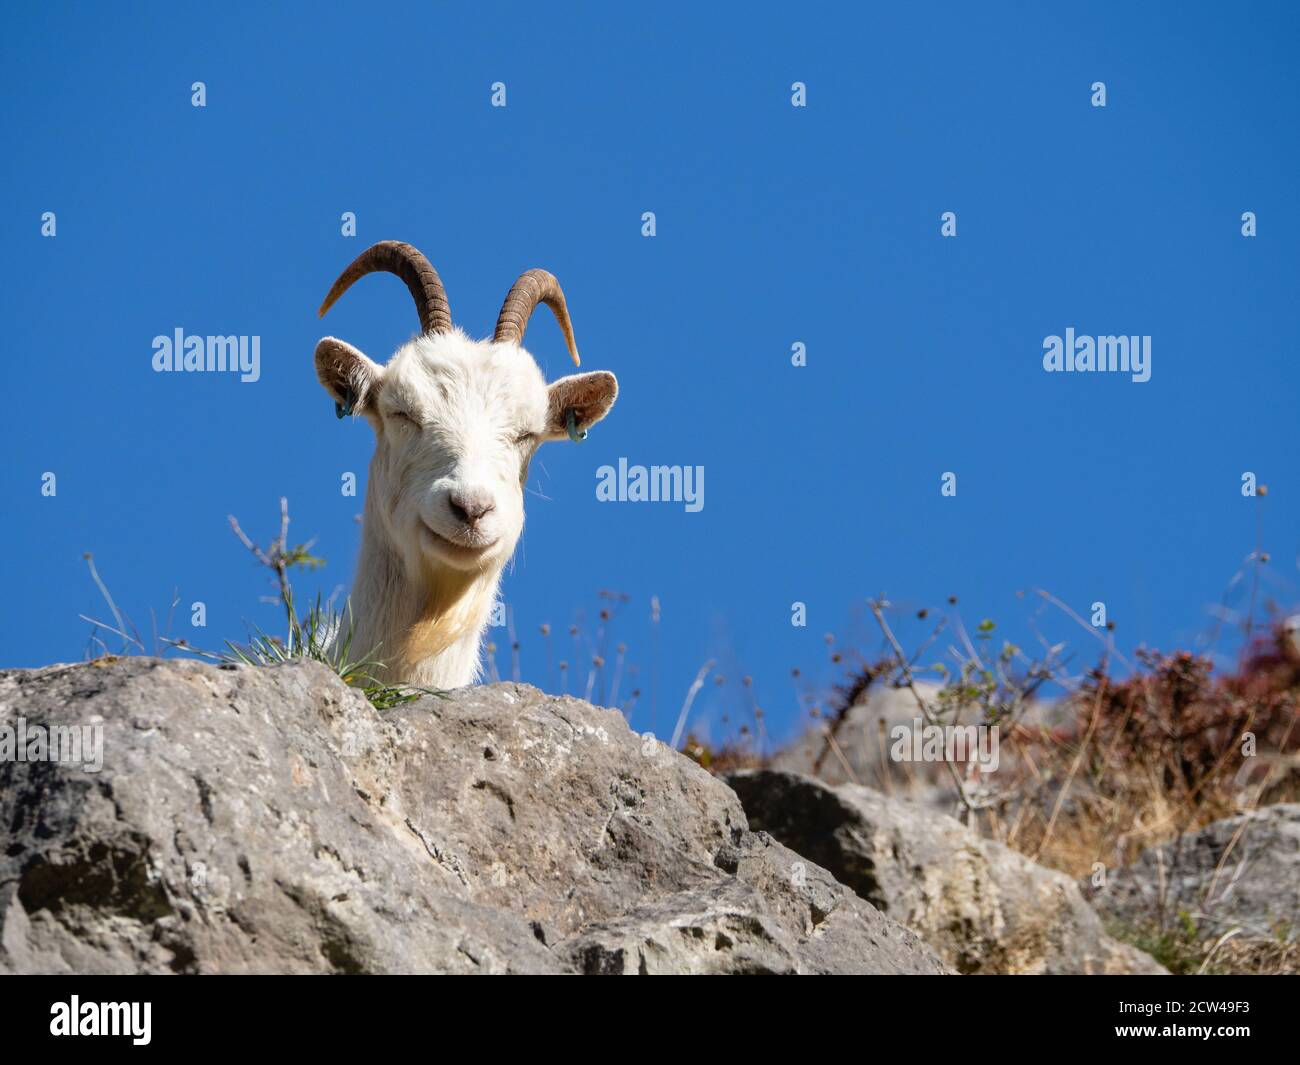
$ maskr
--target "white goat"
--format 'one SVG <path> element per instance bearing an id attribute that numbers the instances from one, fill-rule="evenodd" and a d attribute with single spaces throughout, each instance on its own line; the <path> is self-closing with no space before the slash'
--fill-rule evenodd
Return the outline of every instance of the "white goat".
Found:
<path id="1" fill-rule="evenodd" d="M 418 307 L 422 334 L 405 343 L 382 367 L 342 340 L 327 336 L 316 345 L 315 362 L 318 379 L 335 400 L 337 415 L 361 414 L 377 434 L 365 500 L 361 550 L 351 598 L 354 650 L 375 653 L 385 664 L 379 680 L 445 689 L 473 683 L 480 674 L 480 647 L 503 567 L 515 549 L 524 522 L 523 491 L 531 458 L 541 442 L 579 434 L 609 413 L 619 389 L 612 373 L 596 372 L 566 376 L 548 385 L 532 356 L 521 345 L 530 317 L 540 302 L 553 311 L 576 365 L 579 359 L 563 292 L 555 278 L 544 270 L 529 270 L 517 279 L 503 303 L 492 341 L 474 341 L 452 325 L 448 300 L 437 272 L 419 251 L 405 243 L 384 241 L 363 252 L 337 279 L 320 308 L 321 317 L 358 278 L 375 271 L 394 273 L 405 282 Z"/>

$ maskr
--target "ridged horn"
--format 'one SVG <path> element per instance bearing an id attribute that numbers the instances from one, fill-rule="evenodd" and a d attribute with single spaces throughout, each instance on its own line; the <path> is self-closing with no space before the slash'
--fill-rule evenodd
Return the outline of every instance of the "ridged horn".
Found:
<path id="1" fill-rule="evenodd" d="M 563 333 L 567 347 L 576 366 L 581 364 L 564 295 L 558 280 L 546 270 L 532 269 L 520 275 L 506 296 L 497 321 L 494 341 L 521 344 L 531 317 L 539 303 L 545 303 L 552 311 Z"/>
<path id="2" fill-rule="evenodd" d="M 450 331 L 452 326 L 449 302 L 439 275 L 422 253 L 408 243 L 394 241 L 381 241 L 362 252 L 335 281 L 318 312 L 321 318 L 352 284 L 368 273 L 387 272 L 396 275 L 405 283 L 416 303 L 423 333 L 442 333 Z"/>

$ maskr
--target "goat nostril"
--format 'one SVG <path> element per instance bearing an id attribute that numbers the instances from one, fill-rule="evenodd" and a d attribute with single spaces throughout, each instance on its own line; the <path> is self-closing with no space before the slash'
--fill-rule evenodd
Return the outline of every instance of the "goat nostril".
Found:
<path id="1" fill-rule="evenodd" d="M 449 508 L 456 519 L 465 524 L 470 525 L 476 522 L 494 509 L 494 504 L 488 496 L 464 493 L 451 493 L 448 497 Z"/>

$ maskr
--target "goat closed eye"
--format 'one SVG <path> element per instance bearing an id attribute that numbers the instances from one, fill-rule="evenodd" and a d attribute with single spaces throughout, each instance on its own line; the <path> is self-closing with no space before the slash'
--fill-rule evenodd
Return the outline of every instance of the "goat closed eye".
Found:
<path id="1" fill-rule="evenodd" d="M 388 412 L 388 417 L 398 422 L 408 424 L 415 427 L 417 424 L 414 418 L 408 413 L 404 411 L 394 410 Z"/>

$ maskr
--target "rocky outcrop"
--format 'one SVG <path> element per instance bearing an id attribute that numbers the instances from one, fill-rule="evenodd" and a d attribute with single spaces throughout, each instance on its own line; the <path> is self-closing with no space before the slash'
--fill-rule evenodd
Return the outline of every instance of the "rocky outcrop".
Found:
<path id="1" fill-rule="evenodd" d="M 1165 971 L 1147 955 L 1110 937 L 1071 879 L 993 841 L 983 839 L 952 818 L 921 805 L 887 797 L 868 788 L 854 785 L 831 786 L 799 774 L 769 770 L 739 772 L 727 779 L 739 795 L 751 825 L 765 831 L 830 872 L 882 912 L 913 929 L 960 972 L 972 974 L 1062 974 L 1153 973 Z"/>
<path id="2" fill-rule="evenodd" d="M 46 760 L 0 760 L 0 972 L 482 972 L 937 973 L 945 968 L 926 944 L 809 861 L 749 825 L 734 793 L 687 758 L 629 730 L 620 714 L 510 683 L 469 689 L 380 712 L 321 666 L 307 662 L 266 669 L 132 659 L 0 673 L 0 731 L 65 726 L 101 730 L 103 768 Z"/>
<path id="3" fill-rule="evenodd" d="M 1201 936 L 1219 936 L 1233 931 L 1262 939 L 1300 937 L 1300 803 L 1266 806 L 1254 812 L 1219 821 L 1143 852 L 1133 864 L 1110 874 L 1101 888 L 1086 880 L 1082 885 L 1097 909 L 1118 924 L 1136 928 L 1163 927 L 1176 922 L 1185 932 L 1189 921 Z"/>
<path id="4" fill-rule="evenodd" d="M 831 785 L 859 784 L 921 802 L 935 809 L 951 809 L 957 797 L 948 772 L 941 762 L 898 763 L 889 753 L 897 738 L 894 730 L 904 726 L 910 733 L 924 716 L 912 691 L 876 682 L 861 693 L 836 721 L 824 717 L 773 755 L 767 767 L 814 777 Z M 1033 728 L 1053 728 L 1066 722 L 1071 711 L 1067 703 L 1029 699 L 1017 716 L 1017 723 Z M 932 712 L 939 706 L 940 685 L 919 679 L 915 688 Z M 1015 764 L 1016 753 L 1008 743 L 1000 752 L 1006 772 Z M 979 719 L 967 717 L 961 723 Z"/>
<path id="5" fill-rule="evenodd" d="M 836 723 L 822 719 L 774 754 L 770 762 L 770 768 L 816 777 L 830 784 L 855 783 L 883 786 L 882 772 L 890 772 L 893 783 L 900 788 L 905 783 L 913 786 L 918 795 L 943 792 L 948 780 L 941 768 L 925 763 L 912 767 L 910 776 L 887 761 L 891 730 L 900 725 L 910 725 L 920 714 L 915 696 L 907 689 L 889 687 L 878 683 L 866 689 Z M 918 691 L 932 704 L 939 687 L 918 681 Z M 833 733 L 834 742 L 827 738 Z"/>

